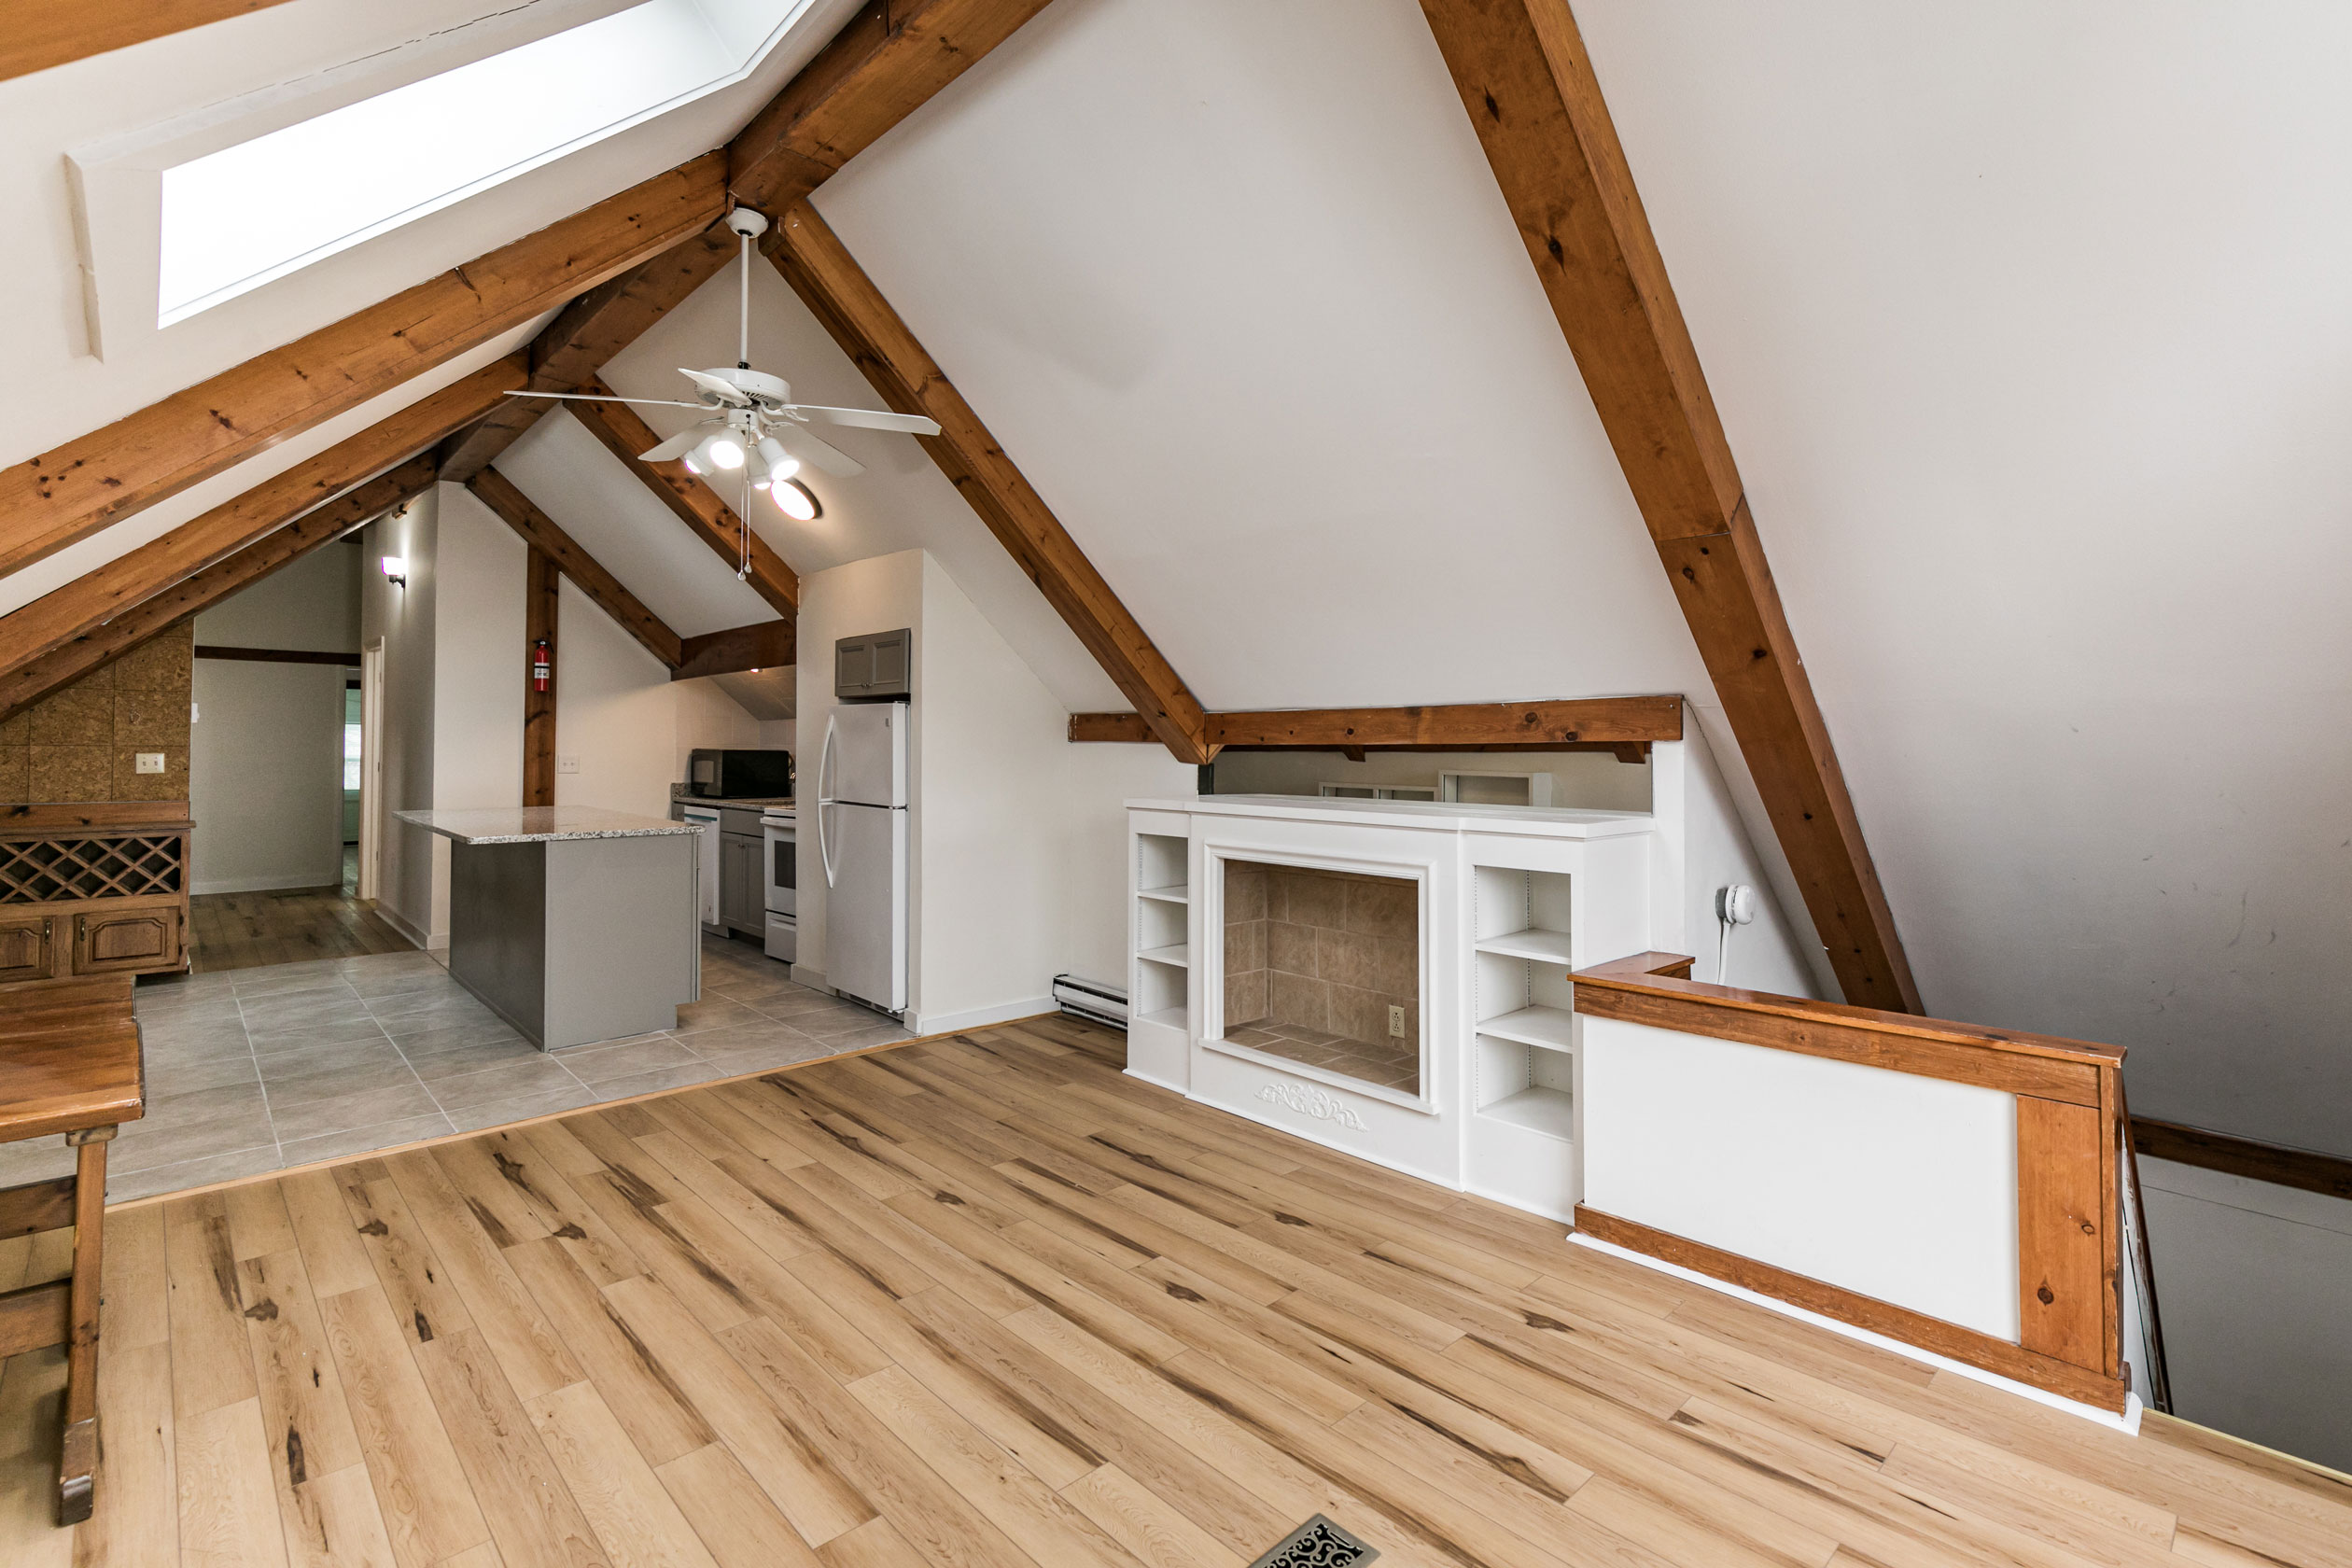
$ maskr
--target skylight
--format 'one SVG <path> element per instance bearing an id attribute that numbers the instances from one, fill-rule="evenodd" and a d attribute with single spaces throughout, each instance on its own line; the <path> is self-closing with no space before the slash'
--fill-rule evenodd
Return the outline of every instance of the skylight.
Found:
<path id="1" fill-rule="evenodd" d="M 644 3 L 162 169 L 158 327 L 180 320 L 745 78 L 817 0 L 648 0 Z"/>

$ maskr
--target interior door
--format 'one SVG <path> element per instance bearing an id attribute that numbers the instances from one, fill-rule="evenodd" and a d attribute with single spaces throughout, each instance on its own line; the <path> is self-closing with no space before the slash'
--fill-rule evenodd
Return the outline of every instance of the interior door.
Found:
<path id="1" fill-rule="evenodd" d="M 827 829 L 833 874 L 826 911 L 826 979 L 833 988 L 895 1013 L 906 1006 L 906 812 L 845 803 L 830 808 Z"/>

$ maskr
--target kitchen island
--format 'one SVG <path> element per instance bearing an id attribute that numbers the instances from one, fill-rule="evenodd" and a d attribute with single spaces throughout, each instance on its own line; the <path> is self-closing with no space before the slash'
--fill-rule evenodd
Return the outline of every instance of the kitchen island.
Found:
<path id="1" fill-rule="evenodd" d="M 558 806 L 396 812 L 397 818 L 452 842 L 450 975 L 544 1051 L 673 1029 L 678 1006 L 699 997 L 698 833 L 692 824 L 588 807 Z"/>

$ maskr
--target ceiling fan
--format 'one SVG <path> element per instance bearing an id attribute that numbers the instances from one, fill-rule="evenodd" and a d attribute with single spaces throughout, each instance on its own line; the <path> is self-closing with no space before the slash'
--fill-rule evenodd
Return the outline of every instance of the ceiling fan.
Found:
<path id="1" fill-rule="evenodd" d="M 752 489 L 764 490 L 785 514 L 806 520 L 818 514 L 813 497 L 793 478 L 804 463 L 840 478 L 863 473 L 863 465 L 808 430 L 810 424 L 827 424 L 920 435 L 938 435 L 941 426 L 928 417 L 886 412 L 793 403 L 786 380 L 750 368 L 749 357 L 749 294 L 753 241 L 770 226 L 764 214 L 736 206 L 724 220 L 741 242 L 738 360 L 733 368 L 680 371 L 694 386 L 694 401 L 525 391 L 506 394 L 521 398 L 605 401 L 698 409 L 711 415 L 638 455 L 643 462 L 682 461 L 690 470 L 716 482 L 725 473 L 741 472 L 743 483 L 741 514 L 747 521 L 738 579 L 749 571 L 749 512 Z"/>

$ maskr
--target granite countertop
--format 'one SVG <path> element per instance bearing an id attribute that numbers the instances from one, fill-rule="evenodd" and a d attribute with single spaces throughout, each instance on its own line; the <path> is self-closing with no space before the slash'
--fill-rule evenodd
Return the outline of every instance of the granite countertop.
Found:
<path id="1" fill-rule="evenodd" d="M 583 806 L 555 806 L 398 811 L 395 817 L 461 844 L 477 845 L 698 833 L 697 826 L 663 819 Z"/>

